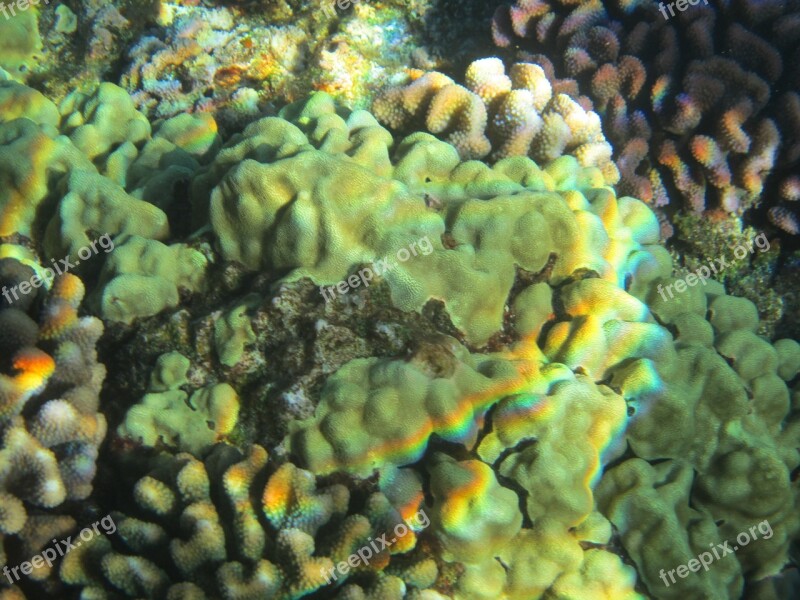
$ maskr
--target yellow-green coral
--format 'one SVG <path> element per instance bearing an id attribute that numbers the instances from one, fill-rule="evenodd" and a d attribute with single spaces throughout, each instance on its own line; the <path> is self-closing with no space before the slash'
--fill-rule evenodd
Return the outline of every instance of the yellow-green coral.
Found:
<path id="1" fill-rule="evenodd" d="M 608 189 L 587 189 L 603 181 L 595 168 L 582 168 L 568 156 L 542 170 L 533 161 L 515 156 L 490 168 L 478 162 L 461 163 L 452 147 L 427 136 L 411 136 L 398 149 L 398 160 L 385 176 L 375 174 L 375 159 L 388 151 L 385 131 L 355 112 L 345 122 L 319 93 L 295 117 L 312 133 L 305 145 L 295 129 L 272 117 L 251 125 L 251 134 L 220 153 L 219 161 L 233 165 L 210 196 L 210 220 L 224 256 L 253 269 L 291 270 L 291 278 L 309 276 L 320 284 L 334 284 L 356 271 L 358 265 L 394 255 L 426 236 L 435 247 L 432 254 L 401 262 L 385 274 L 395 305 L 406 310 L 418 310 L 430 299 L 443 299 L 455 323 L 473 343 L 484 344 L 501 326 L 505 301 L 515 278 L 515 266 L 534 272 L 543 270 L 552 252 L 557 257 L 550 279 L 556 284 L 578 270 L 591 270 L 618 283 L 634 271 L 649 267 L 647 246 L 658 241 L 658 223 L 645 206 L 632 198 L 615 199 Z M 425 206 L 426 196 L 449 201 L 443 214 Z M 253 155 L 253 145 L 263 137 L 269 143 Z M 586 192 L 553 193 L 577 185 Z M 207 177 L 212 177 L 222 166 L 210 166 Z M 232 164 L 231 157 L 255 159 Z M 474 289 L 483 289 L 488 296 L 476 297 Z M 520 242 L 524 239 L 538 241 L 534 244 Z"/>
<path id="2" fill-rule="evenodd" d="M 434 433 L 449 441 L 467 443 L 475 439 L 477 428 L 473 419 L 480 418 L 496 395 L 507 386 L 516 372 L 512 366 L 489 360 L 476 360 L 454 344 L 445 340 L 440 351 L 453 353 L 445 359 L 444 373 L 426 373 L 425 365 L 376 359 L 361 359 L 350 362 L 329 379 L 323 392 L 320 405 L 314 418 L 297 424 L 291 444 L 315 472 L 324 473 L 338 468 L 361 474 L 368 474 L 373 469 L 386 464 L 405 464 L 413 462 L 424 454 L 429 436 Z"/>
<path id="3" fill-rule="evenodd" d="M 38 28 L 38 16 L 36 8 L 22 9 L 20 4 L 16 13 L 13 6 L 7 7 L 5 13 L 11 10 L 11 15 L 5 14 L 0 23 L 0 68 L 7 70 L 18 79 L 24 79 L 26 71 L 29 71 L 33 62 L 39 58 L 38 54 L 42 49 L 42 42 Z"/>
<path id="4" fill-rule="evenodd" d="M 231 386 L 225 383 L 205 387 L 197 390 L 190 396 L 178 387 L 186 383 L 186 374 L 190 366 L 189 360 L 174 351 L 160 357 L 152 378 L 155 388 L 144 396 L 139 403 L 129 409 L 124 422 L 118 429 L 118 435 L 137 441 L 147 446 L 163 445 L 196 453 L 230 433 L 236 425 L 239 411 L 239 398 Z"/>
<path id="5" fill-rule="evenodd" d="M 127 93 L 106 82 L 91 94 L 72 93 L 58 109 L 39 93 L 12 82 L 1 82 L 0 87 L 0 209 L 0 235 L 19 233 L 34 239 L 45 259 L 57 260 L 67 255 L 80 274 L 96 273 L 105 262 L 101 287 L 92 294 L 91 300 L 105 318 L 126 322 L 178 305 L 180 291 L 200 291 L 207 260 L 201 253 L 182 244 L 165 245 L 171 232 L 165 211 L 176 185 L 200 167 L 199 159 L 216 144 L 216 123 L 208 116 L 183 116 L 160 123 L 153 135 L 149 121 L 135 109 Z M 29 249 L 6 242 L 0 248 L 0 256 L 24 257 L 26 264 L 37 264 Z M 105 234 L 113 239 L 116 252 L 106 260 L 94 257 L 98 250 L 90 244 Z M 78 250 L 95 248 L 89 260 L 77 261 Z M 149 290 L 144 302 L 131 298 L 141 289 Z"/>
<path id="6" fill-rule="evenodd" d="M 220 361 L 223 365 L 231 367 L 237 364 L 241 358 L 245 346 L 255 341 L 256 337 L 250 324 L 250 318 L 247 314 L 248 304 L 243 304 L 235 308 L 216 321 L 214 329 L 214 342 L 216 351 Z"/>
<path id="7" fill-rule="evenodd" d="M 517 494 L 498 483 L 492 470 L 487 464 L 477 460 L 458 462 L 448 457 L 441 457 L 430 469 L 431 487 L 435 510 L 433 517 L 440 538 L 444 546 L 446 559 L 468 562 L 479 562 L 483 559 L 491 557 L 518 533 L 522 522 L 522 515 L 519 509 Z"/>
<path id="8" fill-rule="evenodd" d="M 100 274 L 101 295 L 91 298 L 99 306 L 99 310 L 107 319 L 128 323 L 138 317 L 150 316 L 168 308 L 176 307 L 180 302 L 180 291 L 196 292 L 202 289 L 208 260 L 201 253 L 185 244 L 167 245 L 155 240 L 133 235 L 105 261 Z"/>

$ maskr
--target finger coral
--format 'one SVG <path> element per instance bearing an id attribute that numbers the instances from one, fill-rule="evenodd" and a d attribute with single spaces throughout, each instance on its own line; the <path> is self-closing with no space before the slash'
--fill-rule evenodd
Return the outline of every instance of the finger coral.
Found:
<path id="1" fill-rule="evenodd" d="M 84 500 L 91 494 L 99 446 L 106 434 L 106 419 L 99 411 L 99 395 L 106 369 L 97 362 L 95 345 L 103 330 L 101 322 L 93 317 L 78 318 L 77 312 L 84 293 L 83 285 L 77 277 L 67 274 L 56 280 L 49 291 L 32 290 L 42 307 L 38 321 L 31 318 L 25 310 L 31 300 L 0 309 L 0 320 L 3 324 L 0 344 L 4 349 L 0 371 L 0 494 L 3 500 L 0 512 L 0 562 L 7 565 L 5 537 L 12 536 L 19 538 L 29 555 L 37 553 L 49 542 L 48 533 L 60 534 L 75 524 L 70 518 L 53 515 L 35 516 L 38 509 L 54 509 L 69 500 Z M 5 258 L 0 273 L 0 282 L 6 292 L 10 283 L 15 293 L 19 275 L 34 271 L 11 258 Z M 47 576 L 49 569 L 35 571 L 35 578 L 40 579 Z M 59 519 L 69 519 L 66 527 Z"/>
<path id="2" fill-rule="evenodd" d="M 677 11 L 667 6 L 636 3 L 624 9 L 611 2 L 547 2 L 520 1 L 497 9 L 493 23 L 494 42 L 501 47 L 518 47 L 520 59 L 553 66 L 552 77 L 571 78 L 579 90 L 590 97 L 603 120 L 604 132 L 615 148 L 614 159 L 621 173 L 620 189 L 658 206 L 662 201 L 656 181 L 663 181 L 694 212 L 718 207 L 737 214 L 759 202 L 762 190 L 778 188 L 786 168 L 797 165 L 800 124 L 796 65 L 796 31 L 781 22 L 795 23 L 798 7 L 794 1 L 775 6 L 748 0 L 715 8 L 701 4 Z M 775 217 L 776 223 L 788 223 L 787 217 Z"/>
<path id="3" fill-rule="evenodd" d="M 610 161 L 612 150 L 602 133 L 599 117 L 591 111 L 587 111 L 567 95 L 555 93 L 542 68 L 536 64 L 516 63 L 507 75 L 502 61 L 495 57 L 472 62 L 467 69 L 465 80 L 466 89 L 440 73 L 424 73 L 407 86 L 390 88 L 381 93 L 374 102 L 373 111 L 380 121 L 395 130 L 404 131 L 424 125 L 427 130 L 438 135 L 457 148 L 462 159 L 483 158 L 491 152 L 491 159 L 497 160 L 512 156 L 529 156 L 535 160 L 547 162 L 566 154 L 573 154 L 582 166 L 600 168 L 608 184 L 618 183 L 618 173 Z"/>
<path id="4" fill-rule="evenodd" d="M 106 537 L 97 537 L 66 556 L 59 570 L 64 583 L 81 588 L 83 594 L 102 594 L 105 586 L 114 590 L 115 597 L 170 597 L 190 591 L 197 598 L 297 598 L 327 586 L 331 591 L 345 580 L 362 581 L 357 571 L 349 574 L 356 551 L 387 531 L 382 528 L 402 522 L 400 517 L 380 492 L 374 492 L 360 513 L 353 510 L 349 491 L 341 484 L 323 488 L 311 473 L 286 463 L 263 481 L 266 451 L 254 446 L 247 458 L 231 448 L 218 445 L 204 463 L 188 454 L 163 455 L 154 462 L 153 470 L 135 484 L 135 505 L 129 514 L 114 513 L 120 539 L 113 548 Z M 436 566 L 416 557 L 417 568 L 395 568 L 390 579 L 403 590 L 429 587 L 436 578 Z M 230 525 L 224 517 L 232 507 L 242 519 Z M 258 514 L 267 515 L 267 524 L 262 524 Z M 328 533 L 315 535 L 322 525 Z"/>

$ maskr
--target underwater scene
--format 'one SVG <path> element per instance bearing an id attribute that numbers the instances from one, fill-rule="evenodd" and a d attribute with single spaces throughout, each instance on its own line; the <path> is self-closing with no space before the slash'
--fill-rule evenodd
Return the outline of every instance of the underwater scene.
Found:
<path id="1" fill-rule="evenodd" d="M 800 600 L 800 0 L 0 0 L 0 600 Z"/>

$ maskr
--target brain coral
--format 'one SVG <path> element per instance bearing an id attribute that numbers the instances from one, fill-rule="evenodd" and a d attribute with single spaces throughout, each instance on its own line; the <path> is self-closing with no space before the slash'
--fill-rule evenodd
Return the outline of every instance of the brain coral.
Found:
<path id="1" fill-rule="evenodd" d="M 99 598 L 297 598 L 314 593 L 337 598 L 489 599 L 690 597 L 699 593 L 737 599 L 748 585 L 780 573 L 799 530 L 797 469 L 800 464 L 797 392 L 800 346 L 793 339 L 771 343 L 755 334 L 759 319 L 751 302 L 727 296 L 721 284 L 706 281 L 669 300 L 658 291 L 674 283 L 671 255 L 659 244 L 659 223 L 647 205 L 608 186 L 603 170 L 566 154 L 540 164 L 519 154 L 487 163 L 462 159 L 454 146 L 421 131 L 397 141 L 369 112 L 343 110 L 324 92 L 256 121 L 218 148 L 213 120 L 190 115 L 146 131 L 121 95 L 107 87 L 96 99 L 119 106 L 129 125 L 115 138 L 89 100 L 59 114 L 90 123 L 89 146 L 110 142 L 107 153 L 94 154 L 50 124 L 22 117 L 0 124 L 20 160 L 2 164 L 10 185 L 2 196 L 8 248 L 31 262 L 47 247 L 70 253 L 102 225 L 118 240 L 119 272 L 139 264 L 121 251 L 183 244 L 166 269 L 157 256 L 143 263 L 144 275 L 180 290 L 199 253 L 221 278 L 205 297 L 183 294 L 139 312 L 137 303 L 120 305 L 119 320 L 133 322 L 117 350 L 125 357 L 143 348 L 152 355 L 185 322 L 205 322 L 196 335 L 176 335 L 172 353 L 158 363 L 148 391 L 169 402 L 183 402 L 188 390 L 227 385 L 240 392 L 241 415 L 267 411 L 267 420 L 240 419 L 228 443 L 176 455 L 143 448 L 109 455 L 123 493 L 91 498 L 118 521 L 119 535 L 95 538 L 60 562 L 60 583 Z M 775 535 L 754 540 L 710 576 L 686 579 L 664 593 L 658 570 L 689 562 L 707 543 L 723 543 L 767 520 Z M 260 405 L 280 379 L 261 379 L 266 364 L 286 360 L 295 373 L 319 369 L 323 383 L 292 390 L 295 416 L 284 439 L 264 424 L 281 416 Z M 151 405 L 144 420 L 130 420 L 145 446 L 159 437 L 180 448 L 181 428 Z M 264 331 L 287 332 L 267 322 L 285 314 L 302 325 L 279 346 L 268 346 Z M 330 363 L 320 359 L 320 333 L 336 329 L 345 347 Z M 121 359 L 120 389 L 140 389 L 140 362 Z M 23 319 L 6 343 L 30 347 L 37 326 Z M 43 372 L 25 368 L 37 353 L 9 375 L 37 389 Z M 382 317 L 377 328 L 336 318 L 361 309 Z M 353 553 L 386 534 L 391 540 L 362 565 Z M 102 294 L 110 258 L 85 275 Z M 431 519 L 399 534 L 394 527 L 420 509 Z M 333 300 L 297 291 L 311 285 L 339 291 Z M 69 365 L 81 364 L 78 342 L 58 354 Z M 481 102 L 493 103 L 492 89 L 476 87 Z M 387 343 L 362 342 L 380 328 Z M 267 312 L 289 303 L 294 293 L 294 313 Z M 31 166 L 32 178 L 14 177 L 21 164 Z M 43 213 L 45 223 L 29 214 L 31 202 Z M 128 280 L 133 299 L 142 280 Z M 154 306 L 169 312 L 152 320 Z"/>
<path id="2" fill-rule="evenodd" d="M 797 2 L 764 2 L 749 0 L 692 6 L 665 19 L 655 3 L 572 2 L 556 0 L 522 1 L 497 9 L 493 25 L 494 42 L 501 47 L 518 47 L 522 58 L 542 65 L 557 87 L 567 85 L 591 97 L 603 121 L 604 131 L 615 148 L 614 158 L 622 175 L 620 190 L 657 205 L 666 203 L 675 191 L 693 211 L 717 207 L 736 213 L 755 204 L 764 190 L 776 197 L 783 180 L 800 159 L 800 117 L 797 20 L 800 8 Z M 774 214 L 777 224 L 790 228 L 790 218 Z"/>

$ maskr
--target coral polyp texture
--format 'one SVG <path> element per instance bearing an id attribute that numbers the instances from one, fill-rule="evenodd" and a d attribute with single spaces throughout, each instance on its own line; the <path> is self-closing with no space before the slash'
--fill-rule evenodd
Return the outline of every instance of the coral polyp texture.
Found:
<path id="1" fill-rule="evenodd" d="M 367 547 L 373 555 L 369 542 L 392 531 L 404 518 L 378 489 L 362 500 L 352 499 L 347 488 L 341 484 L 321 485 L 312 474 L 287 463 L 268 473 L 266 450 L 253 445 L 246 456 L 228 446 L 219 445 L 203 462 L 188 454 L 158 457 L 150 471 L 133 484 L 131 508 L 113 514 L 120 533 L 114 546 L 105 538 L 97 538 L 69 554 L 60 566 L 60 576 L 67 585 L 80 587 L 82 596 L 110 598 L 237 598 L 282 599 L 299 598 L 323 588 L 332 596 L 345 598 L 367 586 L 387 590 L 381 598 L 401 600 L 405 597 L 426 598 L 420 590 L 431 586 L 438 576 L 436 563 L 416 549 L 415 533 L 407 529 L 401 557 L 394 559 L 395 549 L 383 549 L 371 559 L 381 567 L 353 567 L 350 557 Z M 357 580 L 348 584 L 338 596 L 335 590 L 348 580 Z M 337 564 L 346 567 L 337 572 Z"/>
<path id="2" fill-rule="evenodd" d="M 106 371 L 97 361 L 95 345 L 103 330 L 102 322 L 93 317 L 78 317 L 78 309 L 84 296 L 84 286 L 77 277 L 67 274 L 57 279 L 49 290 L 41 289 L 42 279 L 33 287 L 30 282 L 35 272 L 14 258 L 0 258 L 0 284 L 5 295 L 0 308 L 0 520 L 0 566 L 12 565 L 42 550 L 52 536 L 61 535 L 75 525 L 72 517 L 59 515 L 59 507 L 66 502 L 87 500 L 92 491 L 99 446 L 106 434 L 106 419 L 99 411 L 99 395 Z M 31 579 L 40 580 L 50 576 L 50 565 L 41 564 L 31 572 Z"/>
<path id="3" fill-rule="evenodd" d="M 566 84 L 553 85 L 546 69 L 520 62 L 506 74 L 498 60 L 472 63 L 463 88 L 432 72 L 388 93 L 385 118 L 405 127 L 442 104 L 440 139 L 424 130 L 396 139 L 370 111 L 345 109 L 322 91 L 221 140 L 213 116 L 193 113 L 151 122 L 123 90 L 107 82 L 91 92 L 72 94 L 58 106 L 18 82 L 1 84 L 0 237 L 5 285 L 21 287 L 36 274 L 40 287 L 0 310 L 2 373 L 0 475 L 0 528 L 35 555 L 44 529 L 68 536 L 87 514 L 110 514 L 117 533 L 95 536 L 23 586 L 28 591 L 84 598 L 321 598 L 395 600 L 737 598 L 756 587 L 774 595 L 800 531 L 798 381 L 800 343 L 760 338 L 754 304 L 727 294 L 721 282 L 676 279 L 671 255 L 660 243 L 660 223 L 647 203 L 615 189 L 609 145 L 599 135 L 599 119 Z M 713 543 L 727 543 L 766 524 L 771 530 L 710 570 L 663 586 L 660 572 L 688 563 Z M 104 372 L 93 351 L 102 329 L 97 318 L 76 313 L 86 287 L 86 311 L 105 319 L 108 369 L 103 408 L 112 430 L 91 489 L 105 418 L 96 411 Z M 733 180 L 708 135 L 691 143 L 717 183 Z M 47 268 L 65 256 L 76 270 L 48 282 Z M 86 511 L 58 512 L 67 499 L 85 501 Z M 421 104 L 404 113 L 394 102 L 416 97 Z M 113 242 L 86 255 L 98 238 Z M 631 62 L 625 81 L 639 77 Z"/>
<path id="4" fill-rule="evenodd" d="M 670 197 L 681 197 L 685 206 L 695 211 L 718 207 L 735 214 L 759 203 L 764 192 L 774 195 L 800 160 L 800 74 L 798 70 L 797 21 L 800 9 L 797 2 L 761 2 L 756 0 L 692 5 L 678 11 L 664 3 L 620 3 L 521 0 L 512 5 L 498 8 L 493 23 L 494 42 L 501 47 L 519 49 L 520 58 L 541 64 L 556 86 L 569 86 L 590 97 L 603 120 L 603 131 L 614 146 L 614 159 L 621 173 L 620 190 L 658 206 L 667 203 Z M 775 223 L 790 232 L 797 219 L 779 211 L 772 216 Z"/>
<path id="5" fill-rule="evenodd" d="M 528 156 L 538 161 L 548 162 L 566 154 L 575 156 L 581 165 L 598 167 L 603 173 L 606 183 L 613 184 L 619 180 L 619 174 L 611 160 L 612 148 L 603 135 L 599 117 L 595 112 L 586 110 L 569 95 L 555 92 L 541 67 L 530 63 L 515 63 L 507 75 L 502 61 L 495 57 L 472 62 L 465 75 L 466 87 L 457 84 L 447 76 L 437 72 L 414 73 L 415 79 L 407 85 L 386 89 L 376 99 L 372 109 L 382 123 L 395 130 L 405 131 L 422 128 L 439 135 L 456 147 L 462 159 L 489 157 L 496 160 L 512 156 Z"/>

